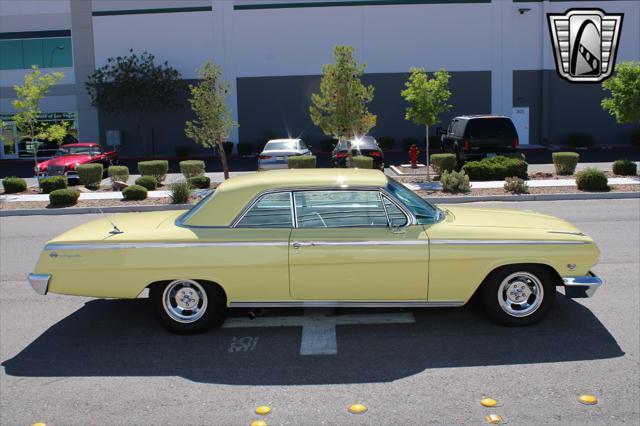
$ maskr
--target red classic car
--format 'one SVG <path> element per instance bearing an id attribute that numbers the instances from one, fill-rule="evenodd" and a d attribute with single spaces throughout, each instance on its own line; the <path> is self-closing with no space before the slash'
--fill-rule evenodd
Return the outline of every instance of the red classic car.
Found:
<path id="1" fill-rule="evenodd" d="M 95 143 L 76 143 L 61 146 L 56 152 L 54 157 L 48 160 L 39 163 L 35 169 L 36 175 L 41 176 L 67 176 L 68 179 L 78 179 L 76 167 L 83 164 L 96 163 L 101 163 L 106 168 L 110 166 L 117 157 L 116 151 L 105 152 L 99 144 Z"/>

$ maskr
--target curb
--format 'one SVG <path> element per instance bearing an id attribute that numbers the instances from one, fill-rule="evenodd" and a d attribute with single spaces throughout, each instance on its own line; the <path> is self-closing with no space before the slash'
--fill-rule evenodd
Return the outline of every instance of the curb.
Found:
<path id="1" fill-rule="evenodd" d="M 66 215 L 85 214 L 99 214 L 100 210 L 96 207 L 81 207 L 73 208 L 47 209 L 27 209 L 5 210 L 0 210 L 0 217 L 23 216 Z M 154 211 L 159 211 L 182 210 L 191 208 L 193 204 L 177 204 L 175 205 L 150 205 L 128 206 L 108 206 L 102 208 L 102 212 L 107 213 L 149 212 Z"/>
<path id="2" fill-rule="evenodd" d="M 559 201 L 582 200 L 626 199 L 640 199 L 640 192 L 613 192 L 609 193 L 578 193 L 556 194 L 516 195 L 499 195 L 477 196 L 428 197 L 427 200 L 437 204 L 452 203 L 491 202 L 497 202 L 501 201 L 508 202 L 533 201 Z"/>

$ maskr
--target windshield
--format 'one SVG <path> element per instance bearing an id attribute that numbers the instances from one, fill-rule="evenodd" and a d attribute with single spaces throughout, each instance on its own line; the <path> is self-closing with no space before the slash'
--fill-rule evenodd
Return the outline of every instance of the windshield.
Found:
<path id="1" fill-rule="evenodd" d="M 66 146 L 68 147 L 62 147 L 58 149 L 55 155 L 58 156 L 70 155 L 91 154 L 91 147 L 86 146 L 78 147 L 70 147 Z"/>
<path id="2" fill-rule="evenodd" d="M 271 142 L 268 142 L 265 147 L 264 149 L 265 151 L 272 150 L 297 150 L 298 148 L 298 142 L 296 141 L 275 141 Z"/>
<path id="3" fill-rule="evenodd" d="M 413 214 L 416 218 L 418 224 L 431 224 L 439 220 L 442 216 L 441 212 L 434 206 L 400 183 L 389 177 L 389 182 L 387 186 L 387 190 L 400 200 Z"/>
<path id="4" fill-rule="evenodd" d="M 203 206 L 207 203 L 210 198 L 212 198 L 216 191 L 212 191 L 205 196 L 186 212 L 177 219 L 176 223 L 179 225 L 185 222 L 189 219 Z"/>

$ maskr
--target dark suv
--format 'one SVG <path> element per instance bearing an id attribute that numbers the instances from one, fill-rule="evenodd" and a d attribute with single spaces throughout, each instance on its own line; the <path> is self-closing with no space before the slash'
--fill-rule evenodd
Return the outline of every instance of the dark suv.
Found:
<path id="1" fill-rule="evenodd" d="M 502 116 L 482 115 L 456 116 L 451 122 L 446 132 L 441 137 L 441 151 L 455 154 L 459 165 L 468 160 L 473 160 L 501 154 L 515 152 L 519 142 L 517 132 L 510 118 Z"/>

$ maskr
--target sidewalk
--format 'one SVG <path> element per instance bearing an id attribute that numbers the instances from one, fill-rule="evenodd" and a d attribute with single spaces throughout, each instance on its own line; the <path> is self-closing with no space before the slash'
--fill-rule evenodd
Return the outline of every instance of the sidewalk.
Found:
<path id="1" fill-rule="evenodd" d="M 0 195 L 0 202 L 49 202 L 49 194 L 7 194 L 5 195 Z M 84 192 L 80 194 L 79 200 L 110 200 L 115 199 L 119 200 L 123 198 L 121 192 L 102 192 L 84 193 Z M 163 198 L 170 197 L 170 191 L 160 190 L 162 191 L 148 191 L 148 198 Z M 199 197 L 206 195 L 211 190 L 207 189 L 198 189 L 192 190 L 192 194 Z"/>
<path id="2" fill-rule="evenodd" d="M 535 179 L 526 181 L 527 185 L 532 188 L 537 187 L 571 187 L 576 186 L 575 179 Z M 440 182 L 434 182 L 412 183 L 403 184 L 413 191 L 419 190 L 437 191 L 442 189 Z M 472 188 L 477 189 L 494 189 L 503 188 L 504 185 L 504 181 L 484 181 L 480 182 L 470 182 Z M 611 185 L 631 185 L 640 184 L 640 177 L 626 177 L 624 178 L 609 178 L 607 182 Z"/>

